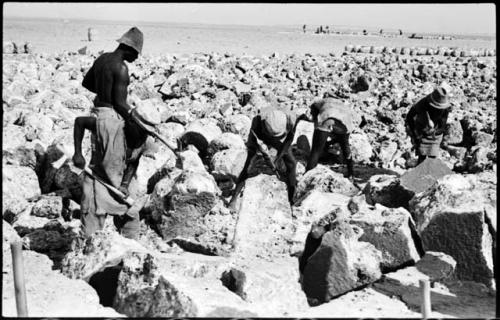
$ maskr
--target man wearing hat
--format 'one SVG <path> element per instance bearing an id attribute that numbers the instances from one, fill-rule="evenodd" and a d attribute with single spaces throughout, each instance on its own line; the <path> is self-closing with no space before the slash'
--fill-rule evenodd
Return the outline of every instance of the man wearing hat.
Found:
<path id="1" fill-rule="evenodd" d="M 287 112 L 271 107 L 266 107 L 260 111 L 258 115 L 253 118 L 251 128 L 247 142 L 248 155 L 242 172 L 239 177 L 237 184 L 241 184 L 247 177 L 247 170 L 253 157 L 256 153 L 258 148 L 258 143 L 257 139 L 261 140 L 266 146 L 277 150 L 277 157 L 273 162 L 276 167 L 278 160 L 282 158 L 286 167 L 286 181 L 288 189 L 288 193 L 289 201 L 292 202 L 296 187 L 297 182 L 296 177 L 296 161 L 291 151 L 290 146 L 293 140 L 294 131 L 296 120 L 295 115 L 291 112 Z"/>
<path id="2" fill-rule="evenodd" d="M 448 116 L 451 108 L 448 99 L 451 89 L 448 84 L 443 82 L 431 93 L 417 102 L 409 111 L 406 117 L 406 127 L 415 149 L 418 157 L 418 163 L 423 162 L 426 157 L 435 158 L 438 156 L 440 146 L 446 146 L 446 142 L 442 140 L 445 132 Z"/>
<path id="3" fill-rule="evenodd" d="M 92 131 L 92 158 L 89 166 L 100 179 L 120 190 L 123 194 L 128 194 L 128 186 L 137 169 L 147 136 L 148 131 L 154 130 L 154 125 L 159 123 L 159 113 L 155 114 L 145 106 L 134 108 L 127 104 L 127 89 L 129 82 L 128 68 L 124 61 L 133 62 L 142 50 L 143 36 L 141 31 L 134 27 L 117 40 L 120 44 L 115 51 L 103 54 L 97 59 L 84 77 L 83 86 L 96 94 L 92 111 L 95 116 L 77 117 L 75 121 L 74 132 L 74 140 L 75 152 L 73 159 L 74 165 L 82 169 L 85 165 L 85 160 L 82 154 L 81 147 L 85 129 Z M 107 189 L 104 185 L 86 175 L 83 179 L 83 195 L 81 200 L 82 222 L 84 232 L 88 236 L 103 228 L 106 215 L 110 214 L 115 216 L 115 222 L 125 237 L 134 238 L 137 234 L 139 224 L 138 207 L 129 208 L 125 202 Z"/>
<path id="4" fill-rule="evenodd" d="M 349 142 L 349 137 L 354 127 L 353 122 L 353 116 L 352 111 L 349 106 L 344 103 L 340 100 L 332 98 L 327 98 L 314 102 L 310 107 L 310 112 L 315 126 L 311 151 L 306 169 L 308 171 L 315 168 L 322 153 L 329 144 L 339 143 L 345 160 L 347 165 L 347 177 L 352 179 L 353 175 L 353 162 Z M 311 121 L 302 115 L 299 119 Z M 330 139 L 329 143 L 326 142 Z"/>

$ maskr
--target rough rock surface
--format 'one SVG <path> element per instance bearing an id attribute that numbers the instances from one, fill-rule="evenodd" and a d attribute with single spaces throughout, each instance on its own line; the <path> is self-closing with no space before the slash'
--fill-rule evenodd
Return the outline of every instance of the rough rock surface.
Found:
<path id="1" fill-rule="evenodd" d="M 266 317 L 275 317 L 290 316 L 298 312 L 306 310 L 308 306 L 305 294 L 302 290 L 299 281 L 299 274 L 295 259 L 291 258 L 282 258 L 269 262 L 261 260 L 236 261 L 231 269 L 225 271 L 222 275 L 221 279 L 224 285 L 239 296 L 245 301 L 252 304 L 253 310 L 258 310 L 258 315 L 266 315 Z"/>
<path id="2" fill-rule="evenodd" d="M 437 159 L 428 158 L 418 165 L 418 166 L 402 175 L 400 179 L 400 184 L 406 189 L 415 193 L 418 193 L 424 191 L 430 187 L 431 187 L 433 183 L 443 176 L 448 175 L 453 173 L 441 160 Z"/>
<path id="3" fill-rule="evenodd" d="M 64 258 L 62 263 L 61 272 L 68 277 L 74 279 L 82 279 L 89 282 L 91 277 L 107 268 L 117 266 L 126 257 L 135 252 L 148 252 L 145 248 L 134 240 L 128 239 L 123 237 L 115 231 L 105 227 L 104 231 L 98 231 L 91 237 L 86 239 L 82 239 L 75 247 L 73 251 L 67 254 Z"/>
<path id="4" fill-rule="evenodd" d="M 400 184 L 400 180 L 397 176 L 391 175 L 375 175 L 370 178 L 363 191 L 366 197 L 366 202 L 371 205 L 378 203 L 389 208 L 396 208 L 401 207 L 408 208 L 408 204 L 414 193 L 411 191 L 406 189 Z"/>
<path id="5" fill-rule="evenodd" d="M 287 196 L 286 185 L 274 176 L 262 175 L 247 179 L 245 183 L 245 187 L 236 200 L 236 211 L 238 216 L 233 243 L 234 249 L 234 254 L 239 255 L 266 258 L 282 255 L 288 255 L 290 248 L 290 243 L 294 230 L 291 210 Z"/>
<path id="6" fill-rule="evenodd" d="M 366 288 L 358 291 L 353 291 L 348 293 L 328 302 L 318 306 L 312 307 L 303 312 L 293 314 L 292 316 L 300 318 L 362 318 L 369 314 L 370 317 L 407 318 L 421 318 L 420 310 L 413 311 L 408 308 L 405 303 L 400 300 L 396 297 L 390 297 L 371 288 Z"/>
<path id="7" fill-rule="evenodd" d="M 336 297 L 342 294 L 373 282 L 377 280 L 381 277 L 380 264 L 382 257 L 381 253 L 370 243 L 359 241 L 359 238 L 363 235 L 363 231 L 360 227 L 354 226 L 344 223 L 339 223 L 334 229 L 324 234 L 319 247 L 309 258 L 305 267 L 303 279 L 303 288 L 308 298 L 311 305 L 317 305 L 318 303 L 327 302 Z"/>
<path id="8" fill-rule="evenodd" d="M 342 175 L 331 170 L 327 167 L 323 165 L 317 165 L 315 168 L 305 173 L 298 182 L 295 197 L 297 202 L 311 190 L 316 190 L 326 192 L 342 194 L 347 196 L 351 196 L 355 194 L 359 191 L 348 179 L 343 177 Z"/>
<path id="9" fill-rule="evenodd" d="M 81 280 L 70 280 L 57 271 L 52 270 L 52 262 L 44 255 L 31 251 L 23 250 L 23 264 L 28 312 L 28 317 L 73 317 L 77 316 L 86 317 L 120 317 L 124 316 L 111 309 L 100 305 L 98 296 L 91 286 Z M 13 279 L 12 259 L 10 249 L 10 243 L 17 238 L 14 230 L 5 220 L 2 227 L 3 241 L 3 251 L 2 304 L 2 315 L 6 317 L 17 317 L 15 293 Z"/>
<path id="10" fill-rule="evenodd" d="M 195 278 L 172 273 L 169 269 L 165 268 L 152 256 L 148 254 L 134 254 L 124 260 L 123 267 L 119 275 L 116 295 L 113 304 L 116 309 L 130 317 L 195 317 L 199 316 L 212 317 L 248 317 L 257 316 L 257 314 L 249 311 L 251 307 L 236 295 L 223 286 L 220 280 L 199 277 Z"/>
<path id="11" fill-rule="evenodd" d="M 303 197 L 300 202 L 294 204 L 292 208 L 293 221 L 296 226 L 296 230 L 292 240 L 293 240 L 293 246 L 291 251 L 292 255 L 300 254 L 304 248 L 307 235 L 314 224 L 318 224 L 320 219 L 324 219 L 326 215 L 330 216 L 328 220 L 347 218 L 350 213 L 348 211 L 348 205 L 350 198 L 341 194 L 323 192 L 321 191 L 313 190 Z"/>
<path id="12" fill-rule="evenodd" d="M 495 294 L 482 284 L 468 281 L 452 281 L 454 282 L 437 283 L 430 288 L 431 296 L 432 311 L 431 316 L 438 318 L 452 317 L 485 318 L 492 317 L 495 313 Z M 419 284 L 419 280 L 424 279 L 430 279 L 427 275 L 421 272 L 415 267 L 408 267 L 392 273 L 385 274 L 382 280 L 373 285 L 374 289 L 389 296 L 396 296 L 407 305 L 410 310 L 420 312 L 422 302 Z"/>
<path id="13" fill-rule="evenodd" d="M 4 219 L 12 222 L 17 215 L 27 208 L 28 204 L 27 200 L 40 196 L 40 189 L 37 177 L 33 169 L 26 167 L 7 165 L 2 165 L 2 212 Z"/>
<path id="14" fill-rule="evenodd" d="M 413 264 L 420 259 L 420 256 L 415 243 L 412 233 L 415 227 L 409 212 L 402 208 L 393 209 L 376 204 L 373 209 L 366 207 L 355 214 L 350 216 L 348 220 L 350 224 L 358 226 L 363 229 L 363 233 L 359 240 L 371 243 L 382 255 L 380 266 L 382 272 L 387 272 L 387 270 L 394 270 L 404 266 Z"/>
<path id="15" fill-rule="evenodd" d="M 452 277 L 455 270 L 456 265 L 456 261 L 450 256 L 441 252 L 437 252 L 427 251 L 423 257 L 417 262 L 415 266 L 417 270 L 427 275 L 430 281 L 437 281 L 442 282 L 442 281 Z"/>
<path id="16" fill-rule="evenodd" d="M 475 187 L 479 183 L 477 177 L 471 175 L 465 176 L 453 174 L 443 177 L 430 189 L 414 197 L 410 202 L 410 209 L 415 219 L 418 232 L 422 240 L 424 250 L 442 252 L 452 256 L 457 262 L 456 272 L 458 279 L 476 281 L 492 286 L 493 270 L 493 240 L 486 221 L 486 208 L 489 204 L 489 199 L 485 198 L 483 191 Z"/>

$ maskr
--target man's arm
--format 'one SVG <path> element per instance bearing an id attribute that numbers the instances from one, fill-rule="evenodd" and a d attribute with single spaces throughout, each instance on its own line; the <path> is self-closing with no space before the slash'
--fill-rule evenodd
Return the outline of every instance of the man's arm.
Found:
<path id="1" fill-rule="evenodd" d="M 327 132 L 315 129 L 313 135 L 313 139 L 312 148 L 308 161 L 306 169 L 306 172 L 316 167 L 317 164 L 320 156 L 324 148 L 324 146 L 328 137 L 329 133 Z"/>
<path id="2" fill-rule="evenodd" d="M 353 176 L 353 162 L 349 141 L 349 134 L 341 135 L 340 144 L 343 154 L 343 156 L 346 161 L 347 167 L 347 177 L 352 178 Z"/>
<path id="3" fill-rule="evenodd" d="M 74 142 L 75 153 L 72 159 L 75 165 L 80 168 L 84 168 L 85 164 L 85 160 L 82 154 L 82 142 L 84 135 L 85 128 L 95 133 L 96 129 L 96 121 L 95 117 L 78 117 L 75 119 L 74 130 L 73 134 Z"/>
<path id="4" fill-rule="evenodd" d="M 93 65 L 88 71 L 85 76 L 82 82 L 82 86 L 94 93 L 98 93 L 95 91 L 97 91 L 95 87 L 95 78 Z"/>
<path id="5" fill-rule="evenodd" d="M 115 66 L 113 81 L 112 96 L 113 100 L 115 109 L 124 119 L 129 119 L 129 111 L 133 108 L 127 104 L 127 89 L 129 82 L 128 68 L 124 63 L 120 63 Z"/>
<path id="6" fill-rule="evenodd" d="M 253 133 L 254 131 L 259 129 L 259 121 L 256 116 L 252 122 L 252 124 L 247 141 L 247 158 L 244 165 L 243 169 L 236 183 L 240 183 L 244 181 L 247 177 L 247 170 L 251 161 L 251 160 L 256 153 L 257 151 L 257 142 L 256 138 Z"/>

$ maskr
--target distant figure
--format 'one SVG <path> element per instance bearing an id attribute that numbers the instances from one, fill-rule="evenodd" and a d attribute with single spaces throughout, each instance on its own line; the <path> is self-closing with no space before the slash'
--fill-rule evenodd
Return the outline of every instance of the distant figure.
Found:
<path id="1" fill-rule="evenodd" d="M 447 121 L 450 110 L 448 98 L 451 89 L 448 84 L 442 82 L 434 91 L 417 102 L 409 111 L 406 117 L 406 127 L 417 155 L 419 164 L 424 161 L 426 157 L 435 158 L 439 155 L 439 151 L 440 147 L 446 148 L 447 144 L 443 139 L 446 128 Z"/>
<path id="2" fill-rule="evenodd" d="M 325 29 L 327 34 L 329 34 L 330 33 L 329 26 L 326 26 Z"/>
<path id="3" fill-rule="evenodd" d="M 90 43 L 93 39 L 95 35 L 95 33 L 93 29 L 92 28 L 88 28 L 88 40 Z"/>
<path id="4" fill-rule="evenodd" d="M 304 24 L 303 27 L 303 33 L 306 33 L 306 24 Z"/>
<path id="5" fill-rule="evenodd" d="M 403 33 L 401 29 L 400 28 L 399 31 L 399 35 L 401 35 L 402 37 Z"/>
<path id="6" fill-rule="evenodd" d="M 319 29 L 319 33 L 323 33 L 323 26 L 320 26 Z"/>
<path id="7" fill-rule="evenodd" d="M 363 30 L 363 35 L 367 35 L 367 31 L 365 30 Z"/>
<path id="8" fill-rule="evenodd" d="M 383 29 L 382 30 L 381 28 L 379 32 L 381 36 L 383 33 Z"/>

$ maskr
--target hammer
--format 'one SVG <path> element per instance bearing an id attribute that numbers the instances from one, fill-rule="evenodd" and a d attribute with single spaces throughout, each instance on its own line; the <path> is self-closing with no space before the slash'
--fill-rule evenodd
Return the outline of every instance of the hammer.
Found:
<path id="1" fill-rule="evenodd" d="M 96 181 L 97 181 L 107 188 L 109 190 L 121 198 L 127 205 L 131 206 L 134 204 L 134 200 L 113 186 L 107 183 L 100 178 L 87 166 L 82 169 L 75 166 L 71 161 L 67 154 L 66 150 L 62 147 L 58 146 L 59 151 L 63 152 L 63 156 L 59 159 L 53 162 L 52 165 L 54 168 L 58 169 L 67 163 L 71 171 L 79 175 L 84 172 Z"/>

